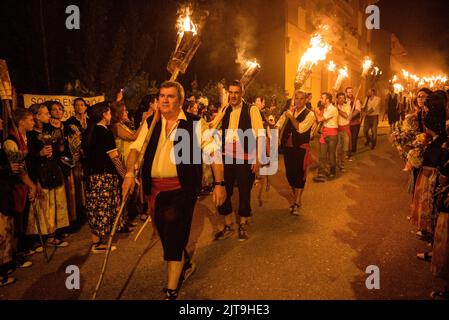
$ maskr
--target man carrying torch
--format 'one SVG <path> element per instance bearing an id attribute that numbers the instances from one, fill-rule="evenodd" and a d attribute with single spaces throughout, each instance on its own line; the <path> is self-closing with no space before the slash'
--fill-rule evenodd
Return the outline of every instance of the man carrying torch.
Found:
<path id="1" fill-rule="evenodd" d="M 187 277 L 193 273 L 195 266 L 191 261 L 186 249 L 188 243 L 193 214 L 197 198 L 201 190 L 202 174 L 202 152 L 214 157 L 211 165 L 215 178 L 213 196 L 215 207 L 222 205 L 226 197 L 224 182 L 223 166 L 219 149 L 212 138 L 208 139 L 200 139 L 208 128 L 204 120 L 196 116 L 186 113 L 182 110 L 184 99 L 184 89 L 178 82 L 166 81 L 160 86 L 159 101 L 159 109 L 161 116 L 161 120 L 157 122 L 145 153 L 142 171 L 142 180 L 144 193 L 149 196 L 149 206 L 154 217 L 154 222 L 162 243 L 168 274 L 167 285 L 164 289 L 167 300 L 173 300 L 177 298 L 180 287 Z M 134 185 L 134 169 L 148 130 L 142 129 L 136 141 L 130 145 L 130 151 L 127 162 L 127 172 L 123 184 L 123 195 L 127 194 Z M 154 116 L 147 119 L 149 128 Z"/>

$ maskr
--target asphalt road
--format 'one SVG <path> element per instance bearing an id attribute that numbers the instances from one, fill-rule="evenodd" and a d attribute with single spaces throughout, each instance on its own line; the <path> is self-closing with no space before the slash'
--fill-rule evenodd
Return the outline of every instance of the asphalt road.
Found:
<path id="1" fill-rule="evenodd" d="M 288 211 L 289 188 L 284 175 L 283 161 L 281 160 L 278 174 L 270 178 L 270 191 L 263 189 L 260 204 L 258 197 L 262 183 L 253 188 L 252 204 L 254 213 L 249 229 L 249 241 L 239 243 L 237 236 L 218 242 L 212 241 L 212 234 L 220 227 L 221 219 L 216 215 L 209 196 L 200 200 L 196 208 L 189 248 L 193 250 L 198 270 L 185 284 L 179 299 L 278 299 L 282 300 L 311 299 L 429 299 L 430 292 L 444 283 L 430 274 L 430 264 L 416 259 L 415 254 L 426 249 L 426 244 L 415 237 L 407 218 L 411 196 L 407 192 L 408 174 L 401 171 L 402 163 L 384 135 L 380 139 L 378 147 L 372 151 L 363 146 L 353 162 L 347 164 L 347 170 L 332 181 L 320 184 L 312 182 L 310 174 L 304 195 L 302 212 L 299 217 L 291 216 Z M 17 270 L 13 275 L 19 280 L 16 284 L 0 289 L 0 299 L 90 299 L 101 269 L 103 255 L 89 255 L 90 238 L 88 226 L 84 225 L 80 232 L 69 236 L 70 246 L 53 252 L 51 263 L 47 264 L 41 254 L 33 255 L 33 268 Z M 133 241 L 136 231 L 129 235 L 119 237 L 116 241 L 118 249 L 111 254 L 107 272 L 98 299 L 161 299 L 166 277 L 160 242 L 156 239 L 151 240 L 152 228 L 148 227 L 137 242 Z M 65 283 L 67 278 L 66 269 L 70 265 L 79 266 L 81 279 L 79 290 L 67 290 Z M 380 289 L 366 289 L 366 267 L 376 265 L 380 272 Z"/>

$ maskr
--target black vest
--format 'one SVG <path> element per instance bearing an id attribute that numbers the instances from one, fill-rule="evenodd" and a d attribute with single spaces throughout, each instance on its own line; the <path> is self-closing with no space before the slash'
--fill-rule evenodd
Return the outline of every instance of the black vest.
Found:
<path id="1" fill-rule="evenodd" d="M 187 120 L 180 120 L 176 131 L 175 139 L 173 143 L 175 150 L 176 166 L 178 178 L 183 189 L 189 196 L 196 196 L 200 193 L 202 185 L 202 155 L 200 147 L 202 141 L 197 141 L 195 134 L 194 121 L 198 121 L 201 119 L 193 114 L 185 113 Z M 151 195 L 151 173 L 153 162 L 162 128 L 162 121 L 158 121 L 155 127 L 144 156 L 144 162 L 142 168 L 142 177 L 144 194 Z M 183 132 L 188 134 L 190 141 L 188 145 L 190 157 L 186 163 L 180 163 L 180 159 L 183 159 L 182 152 L 186 151 L 185 146 L 178 152 L 177 145 L 183 141 Z M 148 128 L 151 126 L 153 116 L 147 118 Z"/>
<path id="2" fill-rule="evenodd" d="M 253 129 L 252 128 L 250 113 L 250 107 L 247 103 L 243 102 L 243 103 L 239 119 L 238 129 L 241 129 L 244 134 L 248 129 Z M 251 153 L 254 149 L 256 145 L 256 139 L 252 131 L 249 136 L 241 136 L 241 133 L 239 133 L 239 142 L 243 141 L 243 149 L 246 154 Z M 222 148 L 224 153 L 226 135 L 225 130 L 229 128 L 230 115 L 233 110 L 232 106 L 228 106 L 226 110 L 225 114 L 222 120 L 222 127 L 223 131 L 222 136 Z M 253 148 L 249 148 L 250 145 Z"/>
<path id="3" fill-rule="evenodd" d="M 295 147 L 299 147 L 303 144 L 306 144 L 310 142 L 311 128 L 305 132 L 300 134 L 294 127 L 292 123 L 289 119 L 286 119 L 287 123 L 283 132 L 282 139 L 282 146 L 285 146 L 286 143 L 290 134 L 292 135 L 292 140 L 294 148 Z M 311 111 L 306 108 L 297 116 L 296 120 L 301 123 L 305 120 L 307 116 Z"/>

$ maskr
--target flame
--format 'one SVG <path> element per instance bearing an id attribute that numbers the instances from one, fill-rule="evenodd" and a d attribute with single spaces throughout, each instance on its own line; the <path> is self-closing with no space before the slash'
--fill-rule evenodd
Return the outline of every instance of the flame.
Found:
<path id="1" fill-rule="evenodd" d="M 392 81 L 390 82 L 395 83 L 396 83 L 398 78 L 397 75 L 394 75 Z"/>
<path id="2" fill-rule="evenodd" d="M 410 76 L 415 82 L 419 82 L 420 80 L 421 79 L 417 76 L 413 74 L 410 75 Z"/>
<path id="3" fill-rule="evenodd" d="M 316 64 L 320 61 L 325 60 L 327 53 L 331 50 L 331 46 L 323 41 L 322 37 L 319 34 L 315 36 L 309 41 L 311 46 L 302 57 L 299 65 L 298 70 L 302 69 L 306 66 L 309 66 L 309 70 Z"/>
<path id="4" fill-rule="evenodd" d="M 402 73 L 405 80 L 409 80 L 408 79 L 410 75 L 411 74 L 407 71 L 403 69 L 402 68 Z"/>
<path id="5" fill-rule="evenodd" d="M 248 69 L 252 68 L 256 68 L 261 66 L 259 65 L 261 64 L 257 63 L 257 61 L 255 58 L 254 61 L 248 60 L 245 62 L 246 66 Z"/>
<path id="6" fill-rule="evenodd" d="M 362 76 L 366 76 L 366 75 L 372 66 L 373 65 L 373 61 L 368 57 L 365 57 L 363 62 L 362 67 L 363 71 L 362 72 Z"/>
<path id="7" fill-rule="evenodd" d="M 382 72 L 379 67 L 375 66 L 373 69 L 373 72 L 372 70 L 371 75 L 375 76 L 383 74 L 382 73 Z"/>
<path id="8" fill-rule="evenodd" d="M 404 90 L 404 88 L 401 84 L 397 83 L 396 83 L 392 86 L 394 87 L 394 91 L 398 93 L 403 92 Z"/>
<path id="9" fill-rule="evenodd" d="M 177 21 L 177 26 L 178 34 L 181 38 L 184 34 L 184 32 L 192 32 L 195 36 L 197 33 L 197 28 L 191 19 L 192 11 L 191 7 L 187 7 L 180 10 L 180 14 Z"/>
<path id="10" fill-rule="evenodd" d="M 336 68 L 336 63 L 335 65 L 334 61 L 331 60 L 328 65 L 328 71 L 333 72 L 334 72 Z"/>
<path id="11" fill-rule="evenodd" d="M 339 77 L 343 78 L 344 79 L 348 77 L 348 68 L 349 67 L 345 66 L 344 67 L 339 69 L 338 72 Z"/>

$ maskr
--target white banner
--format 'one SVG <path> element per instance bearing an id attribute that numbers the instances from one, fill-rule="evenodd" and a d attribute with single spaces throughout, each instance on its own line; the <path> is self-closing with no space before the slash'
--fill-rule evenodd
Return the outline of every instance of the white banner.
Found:
<path id="1" fill-rule="evenodd" d="M 64 116 L 62 120 L 64 121 L 74 115 L 74 111 L 73 102 L 78 97 L 74 96 L 54 95 L 25 94 L 23 96 L 25 108 L 28 108 L 32 105 L 36 103 L 42 103 L 46 101 L 57 101 L 61 103 L 64 107 Z M 97 96 L 95 97 L 82 97 L 86 102 L 88 104 L 91 106 L 97 103 L 102 102 L 105 100 L 104 96 Z"/>

